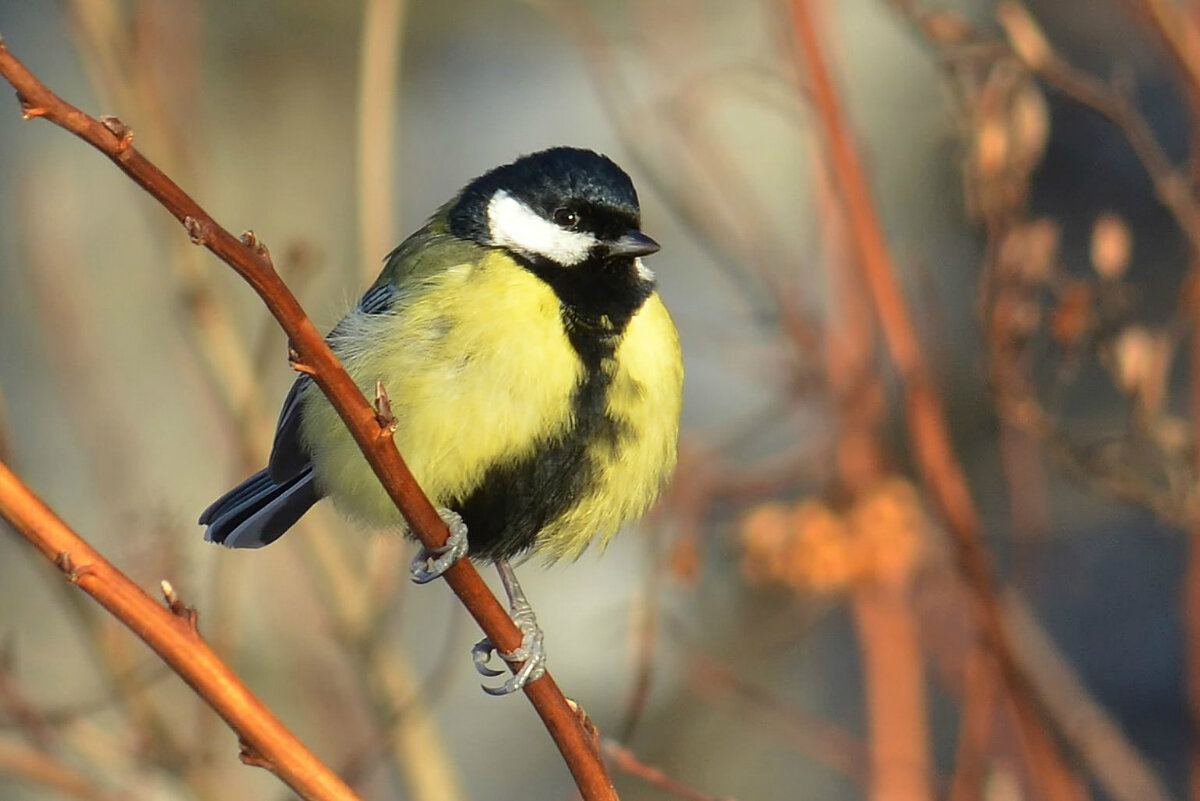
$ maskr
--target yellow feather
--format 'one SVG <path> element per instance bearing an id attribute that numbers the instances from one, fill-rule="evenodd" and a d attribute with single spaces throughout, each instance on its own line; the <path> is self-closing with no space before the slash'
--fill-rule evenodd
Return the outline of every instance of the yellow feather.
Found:
<path id="1" fill-rule="evenodd" d="M 682 359 L 676 328 L 658 294 L 652 295 L 630 322 L 615 353 L 615 375 L 609 391 L 607 412 L 624 423 L 626 432 L 617 445 L 619 453 L 603 442 L 593 444 L 594 457 L 604 466 L 599 486 L 543 532 L 535 550 L 549 560 L 578 557 L 593 541 L 603 548 L 622 524 L 643 514 L 654 502 L 675 468 L 683 375 Z"/>
<path id="2" fill-rule="evenodd" d="M 479 485 L 486 469 L 502 459 L 516 459 L 532 450 L 537 439 L 561 433 L 573 424 L 571 398 L 585 370 L 562 328 L 559 299 L 548 285 L 497 250 L 476 263 L 459 265 L 426 278 L 419 287 L 408 287 L 392 314 L 355 313 L 340 326 L 339 353 L 350 375 L 370 398 L 378 379 L 386 387 L 398 424 L 396 443 L 418 482 L 436 506 L 447 506 Z M 602 466 L 599 486 L 542 531 L 533 550 L 552 558 L 577 556 L 594 538 L 606 543 L 622 522 L 645 512 L 674 468 L 683 367 L 675 329 L 658 295 L 653 295 L 632 319 L 615 354 L 607 412 L 625 424 L 618 450 L 598 442 L 589 455 Z M 373 525 L 400 526 L 401 517 L 320 391 L 308 391 L 303 399 L 302 436 L 314 464 L 318 486 L 351 515 Z"/>

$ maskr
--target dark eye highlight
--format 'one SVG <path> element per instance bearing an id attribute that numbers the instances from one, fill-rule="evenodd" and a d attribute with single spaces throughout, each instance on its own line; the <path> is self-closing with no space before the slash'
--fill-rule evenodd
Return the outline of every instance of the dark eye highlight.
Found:
<path id="1" fill-rule="evenodd" d="M 580 221 L 580 217 L 579 213 L 572 209 L 565 207 L 560 207 L 554 211 L 553 216 L 554 222 L 561 227 L 569 229 L 573 229 L 577 227 Z"/>

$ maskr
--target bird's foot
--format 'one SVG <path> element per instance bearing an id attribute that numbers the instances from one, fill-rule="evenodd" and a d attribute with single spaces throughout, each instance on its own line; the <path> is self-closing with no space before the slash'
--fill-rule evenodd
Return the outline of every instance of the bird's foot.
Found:
<path id="1" fill-rule="evenodd" d="M 410 577 L 416 584 L 426 584 L 443 575 L 450 567 L 467 554 L 469 548 L 467 527 L 459 515 L 449 509 L 439 508 L 439 515 L 449 528 L 450 533 L 445 545 L 432 549 L 422 546 L 410 565 Z"/>
<path id="2" fill-rule="evenodd" d="M 511 611 L 512 618 L 523 635 L 522 642 L 517 648 L 507 652 L 500 652 L 491 640 L 486 638 L 475 645 L 472 652 L 477 671 L 482 675 L 490 678 L 502 675 L 504 671 L 492 669 L 488 664 L 494 652 L 511 666 L 519 665 L 512 676 L 500 686 L 494 687 L 483 685 L 483 691 L 495 696 L 507 695 L 522 689 L 528 684 L 540 678 L 546 671 L 546 655 L 543 642 L 544 635 L 538 624 L 532 609 L 528 604 L 513 607 Z"/>

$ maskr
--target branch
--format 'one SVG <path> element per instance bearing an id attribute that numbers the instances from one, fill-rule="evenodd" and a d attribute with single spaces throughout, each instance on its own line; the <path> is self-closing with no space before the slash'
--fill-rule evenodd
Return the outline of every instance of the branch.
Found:
<path id="1" fill-rule="evenodd" d="M 981 539 L 981 522 L 961 467 L 955 455 L 942 406 L 896 276 L 895 267 L 859 155 L 822 50 L 812 11 L 813 0 L 789 0 L 798 58 L 806 78 L 839 196 L 845 207 L 857 263 L 870 294 L 888 351 L 903 383 L 907 429 L 918 468 L 952 537 L 959 563 L 973 594 L 981 630 L 1015 706 L 1023 741 L 1036 762 L 1034 771 L 1043 798 L 1078 798 L 1077 782 L 1064 767 L 1057 745 L 1046 731 L 1044 711 L 1016 657 L 1015 647 L 1001 615 L 991 561 Z"/>
<path id="2" fill-rule="evenodd" d="M 1192 38 L 1194 20 L 1188 18 L 1174 5 L 1163 0 L 1126 0 L 1126 4 L 1146 18 L 1164 46 L 1175 67 L 1185 82 L 1190 102 L 1193 106 L 1200 102 L 1200 62 Z"/>
<path id="3" fill-rule="evenodd" d="M 1140 753 L 1123 732 L 1117 720 L 1089 694 L 1083 681 L 1038 623 L 1031 609 L 1015 591 L 1007 590 L 1002 599 L 1005 617 L 1015 637 L 1022 644 L 1022 653 L 1032 681 L 1042 686 L 1042 693 L 1058 720 L 1063 721 L 1062 733 L 1093 771 L 1099 785 L 1116 801 L 1172 801 L 1173 796 L 1155 774 L 1149 759 Z"/>
<path id="4" fill-rule="evenodd" d="M 718 798 L 698 791 L 673 778 L 659 768 L 644 763 L 631 751 L 615 741 L 606 739 L 601 742 L 603 750 L 618 769 L 641 779 L 664 792 L 689 801 L 735 801 L 730 798 Z"/>
<path id="5" fill-rule="evenodd" d="M 56 96 L 11 54 L 0 38 L 0 75 L 15 87 L 25 118 L 43 117 L 87 142 L 106 156 L 182 223 L 193 243 L 206 247 L 250 284 L 289 337 L 300 366 L 316 381 L 344 422 L 412 530 L 427 548 L 441 547 L 447 539 L 448 530 L 399 455 L 390 432 L 379 424 L 374 411 L 273 267 L 266 249 L 250 231 L 236 239 L 156 166 L 132 147 L 133 133 L 115 117 L 94 118 Z M 585 800 L 617 798 L 603 764 L 590 745 L 580 722 L 549 673 L 523 689 L 557 744 Z M 447 571 L 444 578 L 485 633 L 502 652 L 516 649 L 523 638 L 520 632 L 469 561 L 464 558 Z"/>
<path id="6" fill-rule="evenodd" d="M 305 799 L 353 801 L 359 797 L 327 767 L 323 765 L 233 673 L 198 634 L 194 610 L 184 606 L 167 583 L 162 587 L 169 607 L 160 605 L 77 535 L 1 462 L 0 467 L 0 513 L 15 529 L 63 571 L 69 581 L 84 590 L 148 644 L 177 673 L 233 728 L 243 742 L 243 761 L 269 769 Z"/>
<path id="7" fill-rule="evenodd" d="M 1172 215 L 1194 251 L 1200 251 L 1200 228 L 1197 224 L 1197 207 L 1186 176 L 1174 167 L 1167 153 L 1148 122 L 1131 99 L 1117 86 L 1110 85 L 1072 66 L 1053 50 L 1037 23 L 1021 3 L 1009 0 L 998 5 L 995 16 L 1004 31 L 1014 54 L 1030 71 L 1073 100 L 1107 119 L 1121 131 L 1153 183 L 1158 198 Z"/>
<path id="8" fill-rule="evenodd" d="M 852 734 L 834 724 L 807 714 L 780 697 L 747 681 L 741 672 L 724 664 L 692 646 L 687 654 L 692 673 L 689 684 L 702 700 L 728 699 L 740 717 L 753 716 L 761 730 L 777 733 L 797 753 L 814 760 L 854 783 L 865 785 L 870 780 L 868 746 Z"/>
<path id="9" fill-rule="evenodd" d="M 0 739 L 0 772 L 8 773 L 24 781 L 53 789 L 66 796 L 84 801 L 117 801 L 117 796 L 103 791 L 94 786 L 92 782 L 65 763 L 48 753 L 2 739 Z"/>
<path id="10" fill-rule="evenodd" d="M 363 13 L 358 80 L 357 140 L 357 215 L 359 219 L 359 253 L 364 279 L 373 281 L 378 267 L 378 255 L 389 251 L 394 245 L 393 221 L 397 219 L 395 193 L 395 155 L 399 150 L 397 141 L 399 90 L 399 67 L 403 53 L 407 5 L 403 0 L 368 0 Z"/>

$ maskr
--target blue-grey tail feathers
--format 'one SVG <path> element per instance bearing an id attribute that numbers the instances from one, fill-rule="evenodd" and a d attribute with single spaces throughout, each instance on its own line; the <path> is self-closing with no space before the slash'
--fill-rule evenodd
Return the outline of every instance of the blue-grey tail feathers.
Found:
<path id="1" fill-rule="evenodd" d="M 273 480 L 266 470 L 259 471 L 218 499 L 201 514 L 199 523 L 208 527 L 205 534 L 206 540 L 219 543 L 232 548 L 256 548 L 268 545 L 281 536 L 321 497 L 314 484 L 311 466 L 307 466 L 293 477 L 281 483 Z"/>

